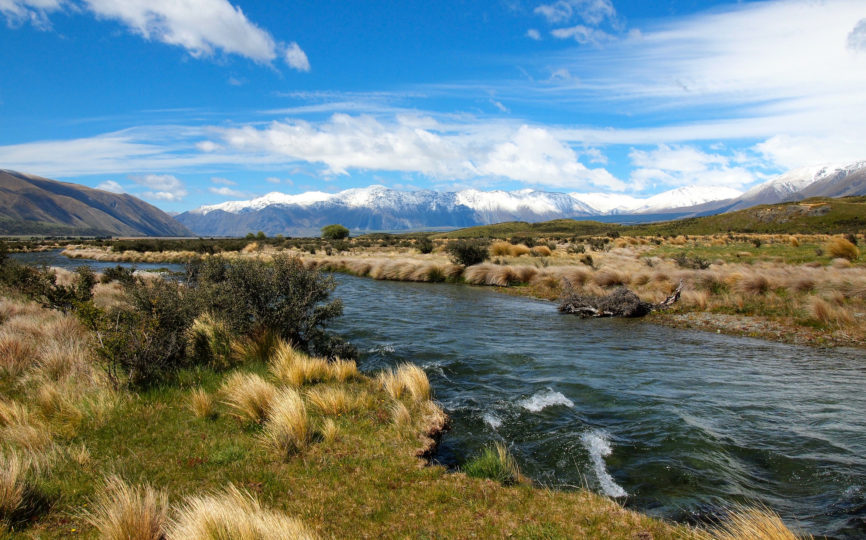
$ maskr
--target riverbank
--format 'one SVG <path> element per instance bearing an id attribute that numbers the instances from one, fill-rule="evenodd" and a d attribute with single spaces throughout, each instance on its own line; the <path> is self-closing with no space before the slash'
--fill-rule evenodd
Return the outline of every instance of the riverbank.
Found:
<path id="1" fill-rule="evenodd" d="M 454 474 L 417 457 L 430 449 L 432 439 L 444 426 L 444 413 L 431 399 L 428 383 L 420 370 L 397 371 L 374 377 L 360 375 L 351 363 L 336 367 L 286 349 L 264 364 L 252 363 L 225 374 L 202 369 L 179 373 L 177 383 L 139 392 L 112 390 L 91 351 L 92 338 L 72 317 L 6 298 L 0 301 L 0 330 L 7 345 L 12 340 L 24 349 L 49 342 L 66 351 L 66 368 L 49 370 L 49 353 L 37 348 L 37 355 L 4 357 L 0 403 L 4 472 L 4 495 L 1 518 L 14 537 L 64 538 L 74 536 L 89 538 L 124 533 L 119 518 L 132 526 L 150 526 L 174 539 L 182 537 L 180 523 L 205 519 L 194 505 L 204 496 L 245 511 L 217 517 L 239 528 L 237 520 L 271 516 L 267 539 L 288 522 L 307 538 L 455 537 L 692 538 L 696 532 L 627 510 L 612 501 L 585 490 L 563 492 Z"/>
<path id="2" fill-rule="evenodd" d="M 558 299 L 565 279 L 581 294 L 601 296 L 623 285 L 648 302 L 660 302 L 683 280 L 685 286 L 681 301 L 670 310 L 653 314 L 649 320 L 662 324 L 806 345 L 866 347 L 866 268 L 859 256 L 859 249 L 841 237 L 824 235 L 717 235 L 696 237 L 590 239 L 586 242 L 550 242 L 533 248 L 503 241 L 491 245 L 489 261 L 468 267 L 453 263 L 445 251 L 446 243 L 438 240 L 432 252 L 424 255 L 410 245 L 385 246 L 345 243 L 339 249 L 283 249 L 251 242 L 240 251 L 220 253 L 221 257 L 268 257 L 283 251 L 302 258 L 307 266 L 376 279 L 423 282 L 455 282 L 494 287 L 503 292 L 550 300 Z M 137 252 L 131 251 L 115 252 L 107 248 L 71 247 L 63 252 L 71 257 L 129 262 L 182 262 L 198 255 L 190 251 Z"/>

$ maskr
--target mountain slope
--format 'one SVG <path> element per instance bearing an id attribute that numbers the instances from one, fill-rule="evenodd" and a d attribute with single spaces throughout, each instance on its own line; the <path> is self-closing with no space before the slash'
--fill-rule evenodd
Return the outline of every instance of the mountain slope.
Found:
<path id="1" fill-rule="evenodd" d="M 0 234 L 58 234 L 81 235 L 148 236 L 191 236 L 191 231 L 157 208 L 131 195 L 112 193 L 75 184 L 60 182 L 8 170 L 0 170 Z"/>

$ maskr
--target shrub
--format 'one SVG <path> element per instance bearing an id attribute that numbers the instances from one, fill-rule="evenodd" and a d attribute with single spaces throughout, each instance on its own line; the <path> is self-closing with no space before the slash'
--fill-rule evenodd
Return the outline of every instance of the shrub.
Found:
<path id="1" fill-rule="evenodd" d="M 844 258 L 853 261 L 860 257 L 860 252 L 858 247 L 847 239 L 840 237 L 834 237 L 826 244 L 826 251 L 836 258 Z"/>
<path id="2" fill-rule="evenodd" d="M 231 374 L 224 384 L 221 391 L 225 397 L 225 404 L 233 409 L 236 417 L 254 423 L 261 423 L 266 417 L 271 404 L 277 391 L 276 387 L 255 374 L 239 373 Z"/>
<path id="3" fill-rule="evenodd" d="M 685 253 L 681 252 L 674 257 L 674 260 L 680 268 L 699 269 L 701 270 L 709 268 L 710 264 L 708 260 L 701 257 L 688 257 Z"/>
<path id="4" fill-rule="evenodd" d="M 321 229 L 322 233 L 322 238 L 330 240 L 340 240 L 344 239 L 348 237 L 350 233 L 349 229 L 341 225 L 337 224 L 334 224 L 325 226 Z"/>
<path id="5" fill-rule="evenodd" d="M 101 283 L 109 283 L 113 281 L 117 281 L 125 285 L 131 285 L 134 280 L 134 268 L 125 267 L 120 265 L 114 266 L 116 267 L 107 268 L 102 271 Z"/>
<path id="6" fill-rule="evenodd" d="M 481 263 L 488 258 L 488 249 L 486 243 L 478 240 L 470 240 L 460 239 L 462 240 L 453 241 L 446 247 L 447 251 L 450 255 L 453 262 L 464 266 L 470 266 Z"/>
<path id="7" fill-rule="evenodd" d="M 221 314 L 233 333 L 246 337 L 269 328 L 305 352 L 314 352 L 325 356 L 353 358 L 357 353 L 340 339 L 325 332 L 324 327 L 328 321 L 342 314 L 342 303 L 338 300 L 327 301 L 336 284 L 335 279 L 323 275 L 316 270 L 305 268 L 300 259 L 283 254 L 274 255 L 272 262 L 245 258 L 228 261 L 214 257 L 198 261 L 188 269 L 190 286 L 196 289 L 204 309 Z"/>
<path id="8" fill-rule="evenodd" d="M 305 540 L 315 540 L 318 536 L 299 520 L 277 512 L 265 509 L 248 493 L 242 492 L 231 484 L 224 493 L 219 494 L 191 497 L 186 500 L 176 519 L 171 522 L 166 536 L 167 540 L 200 540 L 233 539 L 280 540 L 286 539 Z"/>
<path id="9" fill-rule="evenodd" d="M 86 520 L 99 531 L 100 538 L 108 540 L 159 540 L 163 538 L 167 522 L 168 506 L 168 499 L 166 494 L 147 485 L 139 487 L 131 487 L 118 477 L 112 476 L 106 480 L 104 489 L 93 503 L 93 508 L 85 516 Z"/>
<path id="10" fill-rule="evenodd" d="M 566 249 L 567 253 L 572 254 L 581 254 L 585 252 L 585 245 L 581 243 L 582 244 L 569 244 Z"/>
<path id="11" fill-rule="evenodd" d="M 422 254 L 428 254 L 432 252 L 434 248 L 434 244 L 432 240 L 426 236 L 422 236 L 417 241 L 417 247 Z"/>
<path id="12" fill-rule="evenodd" d="M 484 448 L 481 453 L 470 460 L 463 467 L 463 471 L 467 476 L 479 478 L 486 478 L 508 485 L 517 483 L 520 478 L 519 468 L 515 459 L 502 443 L 496 442 L 493 446 Z"/>
<path id="13" fill-rule="evenodd" d="M 295 390 L 291 388 L 283 388 L 275 395 L 269 409 L 268 419 L 264 427 L 263 438 L 268 445 L 274 449 L 282 456 L 286 458 L 304 449 L 309 444 L 312 432 L 308 415 L 301 395 Z"/>

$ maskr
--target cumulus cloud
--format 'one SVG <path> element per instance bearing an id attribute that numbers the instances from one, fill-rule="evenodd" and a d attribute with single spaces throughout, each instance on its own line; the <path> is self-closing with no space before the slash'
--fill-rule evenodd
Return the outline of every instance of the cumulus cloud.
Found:
<path id="1" fill-rule="evenodd" d="M 541 35 L 539 31 L 539 30 L 532 28 L 528 30 L 527 29 L 526 35 L 527 37 L 536 41 L 542 40 L 541 39 Z"/>
<path id="2" fill-rule="evenodd" d="M 422 174 L 438 179 L 463 180 L 481 177 L 505 178 L 528 184 L 575 188 L 589 184 L 612 189 L 624 189 L 624 184 L 604 169 L 589 169 L 579 162 L 577 154 L 550 131 L 541 127 L 501 125 L 443 125 L 428 117 L 399 116 L 392 122 L 384 122 L 372 117 L 337 114 L 325 122 L 317 124 L 302 121 L 274 122 L 264 129 L 251 126 L 223 129 L 221 133 L 226 145 L 240 153 L 270 159 L 282 156 L 289 160 L 325 164 L 327 174 L 348 174 L 351 169 L 409 172 Z"/>
<path id="3" fill-rule="evenodd" d="M 307 55 L 296 42 L 292 42 L 285 47 L 284 54 L 286 63 L 291 67 L 299 71 L 309 72 L 311 68 Z"/>
<path id="4" fill-rule="evenodd" d="M 591 25 L 597 25 L 606 19 L 612 19 L 617 15 L 611 0 L 559 0 L 550 4 L 542 4 L 535 8 L 534 13 L 543 16 L 551 24 L 562 23 L 577 19 L 581 20 Z"/>
<path id="5" fill-rule="evenodd" d="M 162 201 L 173 202 L 181 201 L 188 194 L 184 185 L 178 178 L 172 175 L 162 175 L 151 174 L 147 175 L 130 177 L 134 182 L 149 189 L 141 194 L 145 198 Z"/>
<path id="6" fill-rule="evenodd" d="M 14 27 L 24 24 L 29 23 L 38 28 L 43 29 L 50 28 L 49 14 L 64 8 L 65 0 L 0 0 L 0 12 L 6 19 L 7 23 L 10 27 Z"/>
<path id="7" fill-rule="evenodd" d="M 847 163 L 866 159 L 866 137 L 837 135 L 823 136 L 813 136 L 807 135 L 795 136 L 785 134 L 774 136 L 756 145 L 755 150 L 761 154 L 767 161 L 788 169 L 820 164 L 836 164 Z"/>
<path id="8" fill-rule="evenodd" d="M 660 186 L 685 186 L 689 185 L 722 186 L 738 188 L 755 182 L 758 178 L 754 173 L 735 163 L 733 159 L 719 154 L 706 153 L 692 146 L 678 146 L 658 145 L 654 150 L 632 150 L 628 155 L 634 167 L 630 177 L 632 188 L 639 191 L 648 187 Z"/>
<path id="9" fill-rule="evenodd" d="M 114 193 L 125 193 L 124 189 L 118 182 L 111 180 L 107 180 L 97 185 L 96 188 L 102 190 Z"/>
<path id="10" fill-rule="evenodd" d="M 70 11 L 88 10 L 99 18 L 119 21 L 132 32 L 146 39 L 181 47 L 195 58 L 210 56 L 218 52 L 241 56 L 263 64 L 270 64 L 282 54 L 282 58 L 289 67 L 301 71 L 311 71 L 306 54 L 295 41 L 287 44 L 276 41 L 271 34 L 249 20 L 240 8 L 226 0 L 0 0 L 0 11 L 12 26 L 28 21 L 39 27 L 50 27 L 48 14 L 68 7 Z"/>

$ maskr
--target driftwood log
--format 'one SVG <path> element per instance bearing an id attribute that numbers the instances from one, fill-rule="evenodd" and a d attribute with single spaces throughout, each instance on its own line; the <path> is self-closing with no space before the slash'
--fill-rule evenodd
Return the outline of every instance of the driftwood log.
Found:
<path id="1" fill-rule="evenodd" d="M 668 308 L 678 301 L 683 287 L 683 282 L 681 281 L 674 292 L 662 302 L 657 304 L 643 301 L 632 291 L 624 287 L 618 288 L 608 295 L 604 296 L 582 295 L 575 292 L 573 286 L 568 280 L 564 280 L 563 294 L 560 300 L 559 311 L 578 315 L 582 317 L 642 317 L 653 311 Z"/>

